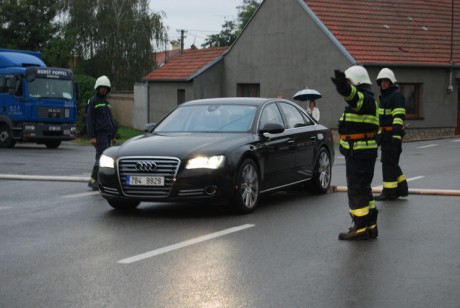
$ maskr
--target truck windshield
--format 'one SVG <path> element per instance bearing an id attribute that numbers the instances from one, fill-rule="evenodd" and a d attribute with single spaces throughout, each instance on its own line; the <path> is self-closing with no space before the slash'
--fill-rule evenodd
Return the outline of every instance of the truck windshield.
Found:
<path id="1" fill-rule="evenodd" d="M 73 88 L 73 84 L 72 80 L 58 79 L 54 79 L 36 78 L 28 83 L 28 91 L 30 97 L 39 98 L 51 98 L 68 99 L 72 99 L 74 94 Z"/>

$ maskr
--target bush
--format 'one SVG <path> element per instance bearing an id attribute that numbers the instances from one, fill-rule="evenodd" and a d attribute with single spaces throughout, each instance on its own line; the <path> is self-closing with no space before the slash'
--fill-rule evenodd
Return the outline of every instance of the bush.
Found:
<path id="1" fill-rule="evenodd" d="M 80 98 L 78 101 L 78 112 L 77 131 L 77 135 L 81 137 L 86 136 L 87 131 L 86 130 L 86 106 L 88 101 L 95 93 L 94 86 L 96 79 L 90 76 L 86 75 L 76 74 L 75 77 L 79 85 Z"/>

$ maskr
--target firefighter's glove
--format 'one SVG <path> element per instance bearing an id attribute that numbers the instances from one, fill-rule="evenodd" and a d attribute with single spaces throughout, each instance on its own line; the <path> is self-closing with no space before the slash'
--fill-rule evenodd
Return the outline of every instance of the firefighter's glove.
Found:
<path id="1" fill-rule="evenodd" d="M 345 73 L 339 70 L 334 70 L 335 76 L 330 78 L 335 85 L 337 90 L 337 92 L 343 96 L 347 96 L 350 92 L 349 87 L 350 87 L 347 80 L 345 76 Z"/>

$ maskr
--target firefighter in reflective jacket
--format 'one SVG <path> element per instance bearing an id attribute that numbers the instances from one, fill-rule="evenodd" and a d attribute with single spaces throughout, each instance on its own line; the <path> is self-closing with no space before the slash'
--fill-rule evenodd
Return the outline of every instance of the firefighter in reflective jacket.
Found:
<path id="1" fill-rule="evenodd" d="M 379 109 L 380 121 L 380 133 L 381 156 L 383 179 L 383 190 L 381 195 L 374 197 L 378 201 L 394 200 L 401 196 L 404 197 L 408 195 L 408 185 L 405 177 L 399 165 L 399 161 L 402 150 L 402 139 L 405 133 L 403 123 L 405 116 L 405 104 L 404 97 L 400 94 L 393 71 L 387 68 L 383 68 L 379 73 L 376 80 L 381 90 Z"/>
<path id="2" fill-rule="evenodd" d="M 97 179 L 100 156 L 104 150 L 108 148 L 112 144 L 116 144 L 116 128 L 112 118 L 111 107 L 107 100 L 107 96 L 111 89 L 111 83 L 107 76 L 103 75 L 97 79 L 94 88 L 97 94 L 90 98 L 87 105 L 87 116 L 86 120 L 87 124 L 87 133 L 91 144 L 96 148 L 95 162 L 88 186 L 94 190 L 98 189 Z"/>
<path id="3" fill-rule="evenodd" d="M 377 220 L 377 212 L 371 186 L 373 178 L 378 146 L 376 139 L 379 126 L 378 105 L 371 90 L 371 82 L 365 68 L 361 66 L 353 66 L 343 72 L 336 70 L 335 76 L 331 78 L 339 94 L 343 95 L 347 105 L 339 121 L 338 131 L 340 135 L 340 152 L 344 155 L 346 162 L 346 171 L 348 194 L 348 199 L 353 225 L 348 231 L 339 234 L 339 240 L 363 240 L 378 237 Z"/>

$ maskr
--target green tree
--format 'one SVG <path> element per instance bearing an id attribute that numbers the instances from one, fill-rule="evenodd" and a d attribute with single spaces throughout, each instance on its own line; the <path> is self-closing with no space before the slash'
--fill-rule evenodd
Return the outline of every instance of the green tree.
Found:
<path id="1" fill-rule="evenodd" d="M 254 14 L 261 3 L 263 1 L 259 0 L 243 0 L 243 4 L 242 5 L 237 7 L 238 11 L 239 11 L 238 16 L 238 28 L 235 35 L 239 36 L 242 31 L 248 23 Z"/>
<path id="2" fill-rule="evenodd" d="M 66 29 L 66 33 L 73 37 L 74 47 L 71 53 L 81 61 L 81 70 L 90 75 L 96 77 L 104 74 L 110 77 L 114 90 L 132 90 L 133 84 L 154 69 L 153 55 L 153 44 L 161 45 L 166 39 L 166 30 L 163 25 L 162 14 L 152 12 L 149 8 L 149 0 L 101 0 L 97 1 L 79 0 L 68 0 L 69 20 Z"/>
<path id="3" fill-rule="evenodd" d="M 226 21 L 222 27 L 222 31 L 218 34 L 213 34 L 208 36 L 208 37 L 205 41 L 201 46 L 204 48 L 213 47 L 224 46 L 228 46 L 232 44 L 236 39 L 237 38 L 236 31 L 237 27 L 234 21 Z"/>
<path id="4" fill-rule="evenodd" d="M 0 2 L 0 46 L 7 48 L 27 50 L 42 51 L 45 62 L 53 62 L 47 51 L 61 49 L 53 45 L 60 32 L 61 26 L 59 18 L 65 7 L 64 0 L 4 0 Z"/>
<path id="5" fill-rule="evenodd" d="M 238 11 L 238 16 L 237 21 L 227 21 L 223 24 L 221 32 L 217 34 L 213 34 L 208 36 L 205 40 L 205 42 L 200 46 L 204 48 L 220 46 L 227 46 L 231 45 L 235 41 L 247 24 L 256 11 L 262 1 L 263 0 L 243 0 L 243 4 L 237 7 Z"/>

